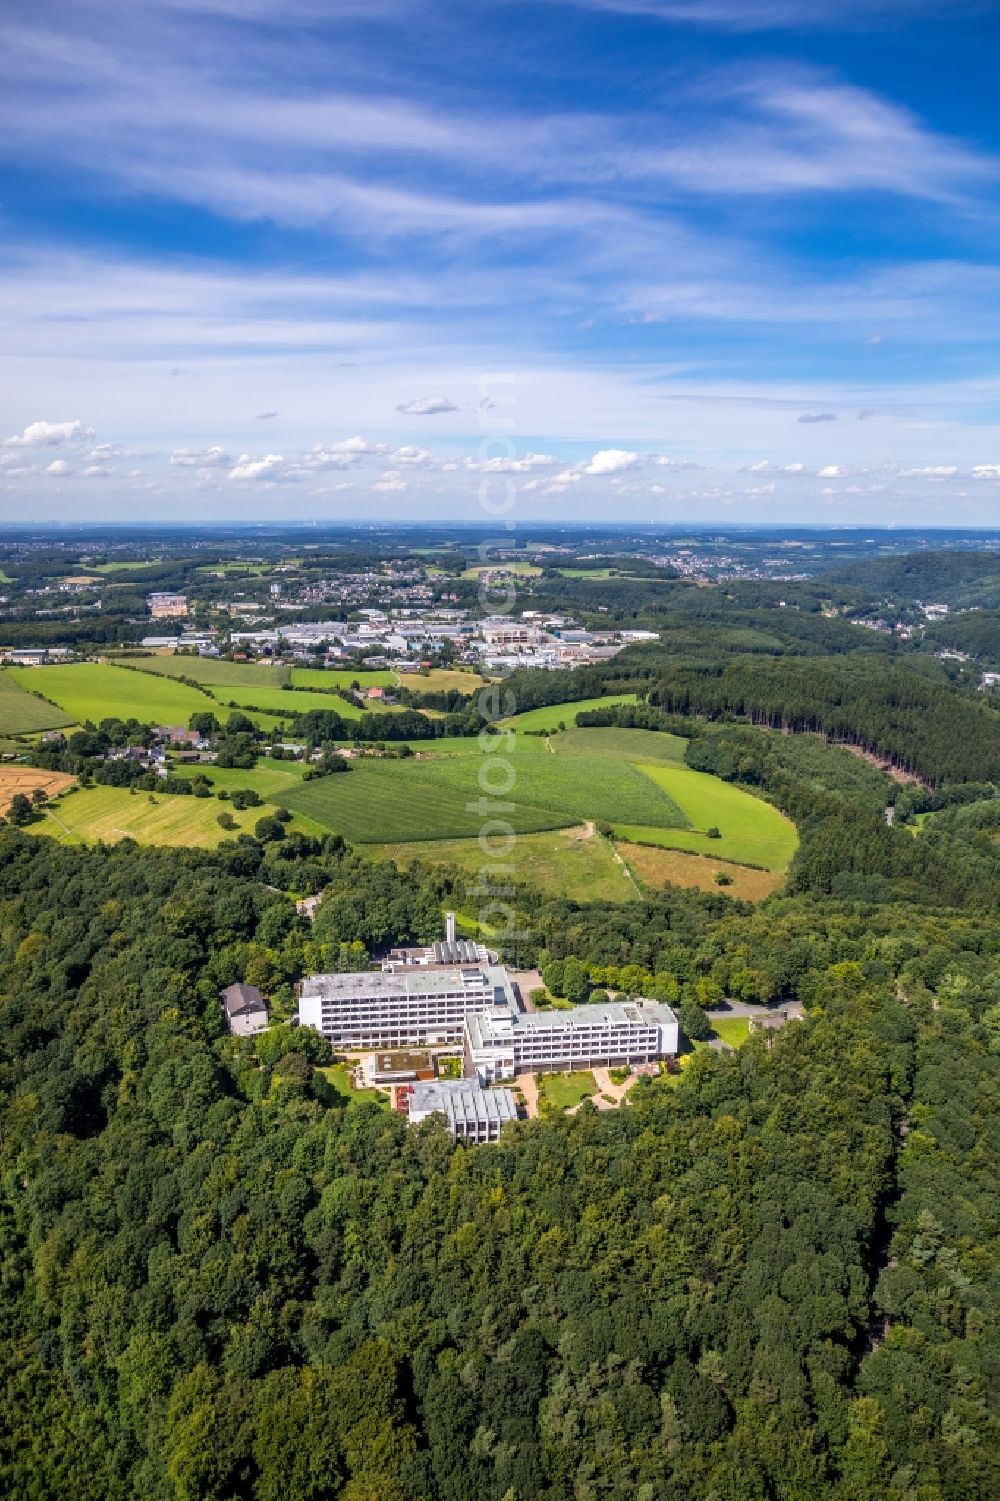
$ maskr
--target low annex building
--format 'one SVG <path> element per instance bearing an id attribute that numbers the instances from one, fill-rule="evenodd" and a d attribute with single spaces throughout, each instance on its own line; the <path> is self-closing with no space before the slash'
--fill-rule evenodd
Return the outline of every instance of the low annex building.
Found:
<path id="1" fill-rule="evenodd" d="M 517 1119 L 517 1107 L 512 1091 L 502 1088 L 489 1091 L 468 1080 L 415 1083 L 409 1091 L 407 1110 L 409 1124 L 417 1124 L 436 1114 L 443 1115 L 449 1132 L 455 1140 L 478 1144 L 498 1141 L 503 1127 Z"/>
<path id="2" fill-rule="evenodd" d="M 677 1054 L 680 1031 L 675 1013 L 666 1004 L 642 1000 L 583 1005 L 564 1011 L 522 1013 L 513 1007 L 497 1007 L 477 1015 L 470 1015 L 465 1024 L 463 1043 L 465 1075 L 484 1085 L 515 1076 L 518 1072 L 584 1069 L 600 1066 L 631 1065 Z"/>

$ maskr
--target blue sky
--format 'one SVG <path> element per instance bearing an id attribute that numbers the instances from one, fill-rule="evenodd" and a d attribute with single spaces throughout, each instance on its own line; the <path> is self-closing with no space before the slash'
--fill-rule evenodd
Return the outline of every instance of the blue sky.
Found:
<path id="1" fill-rule="evenodd" d="M 0 97 L 0 490 L 4 520 L 447 519 L 564 520 L 1000 524 L 1000 114 L 994 104 L 1000 6 L 942 0 L 283 0 L 7 0 L 0 26 L 8 81 Z"/>

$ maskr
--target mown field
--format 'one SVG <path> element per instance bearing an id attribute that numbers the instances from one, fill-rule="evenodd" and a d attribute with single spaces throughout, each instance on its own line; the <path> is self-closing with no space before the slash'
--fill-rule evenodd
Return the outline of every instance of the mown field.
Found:
<path id="1" fill-rule="evenodd" d="M 226 703 L 231 702 L 242 708 L 256 708 L 286 718 L 294 714 L 324 709 L 334 711 L 344 719 L 359 718 L 364 710 L 356 704 L 333 693 L 317 693 L 262 686 L 228 684 L 218 690 L 218 697 Z M 380 708 L 375 703 L 367 707 L 374 710 Z"/>
<path id="2" fill-rule="evenodd" d="M 397 675 L 398 684 L 415 692 L 443 692 L 456 691 L 468 696 L 478 691 L 483 685 L 483 680 L 476 672 L 440 669 L 430 669 L 426 673 L 414 672 L 407 673 L 401 672 Z"/>
<path id="3" fill-rule="evenodd" d="M 727 895 L 751 902 L 763 900 L 783 884 L 784 874 L 780 871 L 759 870 L 719 859 L 669 848 L 642 846 L 619 841 L 616 847 L 637 881 L 644 887 L 656 891 L 668 883 L 682 887 L 692 887 L 706 891 L 724 891 Z M 731 881 L 728 886 L 720 887 L 715 880 L 716 872 L 725 873 Z"/>
<path id="4" fill-rule="evenodd" d="M 567 728 L 575 726 L 575 714 L 621 704 L 632 704 L 637 701 L 635 694 L 621 695 L 564 703 L 526 711 L 501 721 L 503 725 L 519 731 L 555 731 L 561 722 Z"/>
<path id="5" fill-rule="evenodd" d="M 44 668 L 7 668 L 0 670 L 0 735 L 30 734 L 65 727 L 75 722 L 65 711 L 42 699 L 35 697 L 33 691 L 40 688 L 46 673 L 57 669 Z"/>
<path id="6" fill-rule="evenodd" d="M 687 827 L 659 826 L 656 832 L 612 819 L 617 836 L 632 842 L 649 842 L 739 863 L 758 865 L 773 871 L 786 871 L 799 842 L 794 824 L 773 806 L 735 786 L 682 765 L 660 765 L 643 764 L 641 772 L 673 800 L 681 810 Z M 708 838 L 707 829 L 718 827 L 721 838 Z"/>
<path id="7" fill-rule="evenodd" d="M 390 687 L 396 683 L 396 674 L 389 670 L 360 671 L 345 669 L 303 668 L 295 667 L 291 669 L 291 684 L 293 688 L 317 688 L 327 691 L 349 687 L 356 682 L 363 688 L 378 686 Z"/>
<path id="8" fill-rule="evenodd" d="M 228 711 L 205 693 L 172 679 L 109 664 L 80 663 L 39 668 L 13 668 L 9 670 L 16 683 L 37 686 L 68 718 L 61 722 L 81 724 L 87 720 L 97 723 L 108 717 L 134 718 L 154 724 L 187 724 L 192 713 L 213 711 L 221 721 L 228 717 Z"/>
<path id="9" fill-rule="evenodd" d="M 19 793 L 30 798 L 33 792 L 40 788 L 50 798 L 64 791 L 75 783 L 75 777 L 65 773 L 20 766 L 0 766 L 0 816 L 5 815 L 9 810 L 13 797 Z"/>
<path id="10" fill-rule="evenodd" d="M 204 798 L 144 792 L 131 793 L 127 788 L 95 786 L 69 792 L 45 812 L 42 820 L 28 826 L 28 832 L 54 837 L 63 844 L 113 843 L 127 837 L 145 844 L 213 848 L 225 839 L 234 839 L 239 832 L 252 833 L 257 820 L 274 810 L 269 805 L 240 811 L 214 797 Z M 322 832 L 316 824 L 301 815 L 286 827 L 314 834 Z M 235 830 L 223 830 L 217 822 L 220 813 L 229 810 L 238 826 Z"/>
<path id="11" fill-rule="evenodd" d="M 526 561 L 506 561 L 497 563 L 469 565 L 460 576 L 464 579 L 475 579 L 485 572 L 497 572 L 501 571 L 521 577 L 540 577 L 543 571 L 541 567 Z"/>
<path id="12" fill-rule="evenodd" d="M 170 654 L 135 659 L 135 666 L 145 671 L 172 678 L 188 678 L 207 685 L 244 686 L 250 685 L 280 688 L 290 680 L 290 667 L 256 663 L 245 664 L 207 657 Z"/>
<path id="13" fill-rule="evenodd" d="M 509 860 L 502 862 L 510 870 L 511 878 L 579 902 L 593 901 L 624 902 L 637 896 L 637 890 L 608 841 L 580 826 L 551 832 L 520 835 Z M 373 855 L 388 858 L 404 868 L 414 860 L 433 865 L 457 867 L 474 879 L 488 862 L 476 838 L 374 845 L 370 848 Z"/>

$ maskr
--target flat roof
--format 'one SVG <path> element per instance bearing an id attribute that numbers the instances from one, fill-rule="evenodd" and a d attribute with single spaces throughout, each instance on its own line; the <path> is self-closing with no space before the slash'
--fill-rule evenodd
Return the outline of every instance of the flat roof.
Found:
<path id="1" fill-rule="evenodd" d="M 676 1015 L 667 1004 L 648 1001 L 627 1001 L 580 1005 L 568 1010 L 539 1011 L 527 1013 L 501 1011 L 487 1012 L 467 1019 L 472 1045 L 476 1047 L 513 1040 L 517 1034 L 571 1031 L 580 1028 L 606 1025 L 627 1028 L 675 1025 L 677 1021 Z"/>
<path id="2" fill-rule="evenodd" d="M 505 1088 L 487 1090 L 467 1080 L 451 1081 L 438 1080 L 418 1083 L 412 1087 L 408 1102 L 409 1113 L 438 1112 L 443 1113 L 451 1125 L 460 1125 L 498 1123 L 503 1124 L 517 1119 L 517 1106 L 512 1092 Z"/>
<path id="3" fill-rule="evenodd" d="M 388 972 L 384 971 L 320 974 L 307 977 L 302 983 L 301 996 L 333 1000 L 392 998 L 402 996 L 443 996 L 456 991 L 468 993 L 501 992 L 500 1005 L 511 1005 L 513 999 L 505 967 L 476 965 L 447 968 L 413 967 Z"/>

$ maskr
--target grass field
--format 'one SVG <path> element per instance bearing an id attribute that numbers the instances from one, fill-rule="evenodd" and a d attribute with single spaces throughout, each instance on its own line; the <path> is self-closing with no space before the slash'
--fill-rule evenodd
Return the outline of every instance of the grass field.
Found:
<path id="1" fill-rule="evenodd" d="M 540 566 L 524 561 L 499 561 L 494 563 L 470 565 L 461 573 L 461 578 L 468 580 L 478 578 L 483 572 L 504 572 L 523 577 L 540 577 L 543 571 Z"/>
<path id="2" fill-rule="evenodd" d="M 749 1018 L 733 1016 L 715 1016 L 710 1013 L 709 1017 L 714 1031 L 719 1038 L 733 1048 L 741 1047 L 749 1038 Z"/>
<path id="3" fill-rule="evenodd" d="M 573 754 L 606 755 L 635 764 L 664 762 L 683 764 L 688 741 L 680 737 L 657 731 L 609 727 L 599 728 L 569 729 L 549 738 L 549 748 L 557 755 Z"/>
<path id="4" fill-rule="evenodd" d="M 637 701 L 635 693 L 559 704 L 526 711 L 502 721 L 503 725 L 521 731 L 555 730 L 561 721 L 567 728 L 574 726 L 576 713 L 622 704 L 633 704 Z"/>
<path id="5" fill-rule="evenodd" d="M 552 832 L 520 835 L 508 864 L 512 878 L 578 902 L 601 901 L 619 903 L 636 898 L 637 892 L 606 840 L 577 827 Z M 373 855 L 391 859 L 402 868 L 414 860 L 434 865 L 456 866 L 473 878 L 477 877 L 486 861 L 477 839 L 458 839 L 377 845 L 370 848 Z"/>
<path id="6" fill-rule="evenodd" d="M 438 668 L 429 670 L 425 673 L 398 673 L 397 678 L 398 684 L 415 692 L 440 692 L 457 691 L 468 696 L 478 691 L 483 685 L 483 680 L 477 673 Z"/>
<path id="7" fill-rule="evenodd" d="M 718 892 L 747 901 L 755 902 L 763 900 L 783 884 L 784 876 L 781 872 L 752 869 L 746 866 L 674 849 L 659 847 L 655 848 L 620 842 L 616 847 L 635 877 L 643 886 L 655 891 L 668 882 L 674 885 Z M 714 881 L 716 871 L 725 872 L 730 878 L 731 884 L 722 888 Z"/>
<path id="8" fill-rule="evenodd" d="M 238 832 L 252 833 L 257 820 L 272 810 L 267 806 L 238 811 L 217 799 L 143 792 L 131 793 L 128 789 L 97 786 L 66 793 L 39 823 L 28 825 L 29 832 L 48 835 L 65 844 L 114 843 L 126 836 L 144 844 L 213 848 L 223 840 L 235 838 Z M 286 827 L 314 834 L 320 831 L 308 818 L 299 817 Z M 220 812 L 230 811 L 238 827 L 227 832 L 217 822 Z"/>
<path id="9" fill-rule="evenodd" d="M 424 778 L 424 772 L 441 765 L 469 766 L 467 759 L 411 764 L 397 761 L 356 762 L 349 773 L 313 780 L 292 791 L 284 800 L 287 806 L 308 816 L 326 828 L 362 844 L 377 844 L 458 838 L 477 838 L 485 822 L 480 812 L 465 808 L 468 801 L 482 796 L 476 785 L 475 764 L 465 779 L 453 784 Z M 518 803 L 514 813 L 502 815 L 519 834 L 561 827 L 577 821 L 557 811 Z"/>
<path id="10" fill-rule="evenodd" d="M 65 727 L 75 722 L 66 712 L 41 699 L 35 697 L 33 691 L 41 687 L 46 674 L 53 669 L 43 668 L 7 669 L 0 670 L 0 735 L 28 734 Z"/>
<path id="11" fill-rule="evenodd" d="M 359 706 L 332 693 L 317 693 L 263 686 L 227 684 L 216 691 L 223 702 L 232 702 L 242 707 L 255 707 L 286 719 L 294 714 L 326 709 L 334 712 L 344 719 L 358 719 L 364 711 Z"/>
<path id="12" fill-rule="evenodd" d="M 60 722 L 81 724 L 87 720 L 97 723 L 108 717 L 134 718 L 153 724 L 187 724 L 192 713 L 210 711 L 223 720 L 228 712 L 206 694 L 174 680 L 107 664 L 82 663 L 73 665 L 9 669 L 10 675 L 18 684 L 38 688 L 70 718 Z"/>
<path id="13" fill-rule="evenodd" d="M 539 1081 L 539 1101 L 542 1111 L 564 1111 L 577 1105 L 596 1094 L 597 1086 L 592 1071 L 581 1072 L 548 1074 L 542 1076 Z"/>
<path id="14" fill-rule="evenodd" d="M 222 768 L 211 765 L 174 766 L 171 774 L 182 779 L 190 780 L 206 776 L 215 791 L 243 789 L 254 789 L 266 800 L 276 805 L 282 805 L 284 792 L 301 786 L 305 764 L 288 761 L 276 761 L 265 757 L 254 769 Z"/>
<path id="15" fill-rule="evenodd" d="M 167 654 L 160 656 L 136 659 L 135 666 L 145 671 L 172 678 L 186 677 L 211 686 L 264 686 L 280 688 L 289 681 L 290 669 L 286 666 L 276 666 L 255 663 L 243 664 L 207 657 Z"/>
<path id="16" fill-rule="evenodd" d="M 608 757 L 579 754 L 563 758 L 543 753 L 522 754 L 517 750 L 509 761 L 517 777 L 508 801 L 565 815 L 552 821 L 548 827 L 594 819 L 669 827 L 683 826 L 686 821 L 673 800 L 653 784 L 650 778 L 629 763 Z M 412 767 L 403 762 L 401 775 L 413 774 L 423 783 L 440 787 L 441 800 L 463 803 L 481 798 L 480 773 L 489 770 L 487 758 L 481 756 L 433 758 Z M 401 764 L 388 762 L 377 764 L 393 769 Z"/>
<path id="17" fill-rule="evenodd" d="M 49 798 L 55 796 L 74 785 L 76 778 L 68 774 L 33 768 L 4 766 L 0 768 L 0 816 L 5 815 L 9 810 L 13 797 L 19 793 L 30 797 L 34 789 L 41 788 Z"/>
<path id="18" fill-rule="evenodd" d="M 363 688 L 376 686 L 391 687 L 396 683 L 396 674 L 388 670 L 359 671 L 343 669 L 303 668 L 295 667 L 291 669 L 291 684 L 293 688 L 318 688 L 325 691 L 332 691 L 338 688 L 349 688 L 355 681 Z"/>
<path id="19" fill-rule="evenodd" d="M 664 846 L 781 871 L 787 869 L 799 841 L 794 825 L 773 806 L 733 785 L 681 765 L 645 764 L 640 769 L 653 783 L 676 802 L 690 827 L 663 830 L 655 835 L 636 827 L 633 819 L 614 830 L 619 837 L 634 842 L 653 842 Z M 706 830 L 714 826 L 720 830 L 721 838 L 709 840 Z"/>

